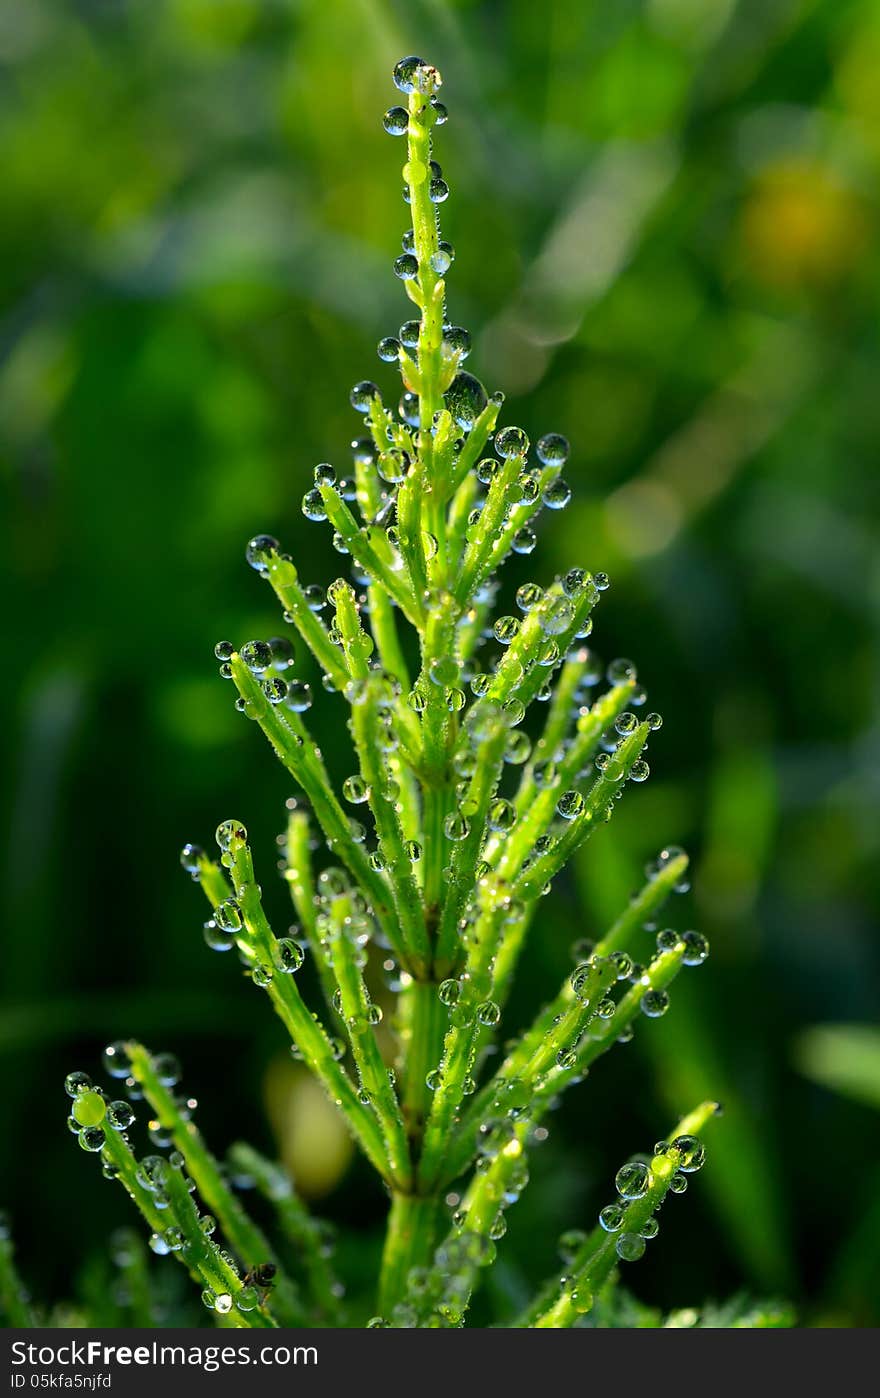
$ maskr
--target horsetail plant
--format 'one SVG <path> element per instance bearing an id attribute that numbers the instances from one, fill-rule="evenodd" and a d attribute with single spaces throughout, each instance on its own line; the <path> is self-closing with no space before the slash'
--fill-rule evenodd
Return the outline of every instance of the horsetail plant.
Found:
<path id="1" fill-rule="evenodd" d="M 472 1293 L 505 1232 L 505 1212 L 525 1188 L 532 1146 L 546 1136 L 546 1113 L 599 1059 L 669 1007 L 668 988 L 681 969 L 704 962 L 708 944 L 698 932 L 659 931 L 651 958 L 638 965 L 639 941 L 671 893 L 686 887 L 687 856 L 666 848 L 648 868 L 645 884 L 524 1032 L 507 1042 L 498 1067 L 488 1066 L 523 945 L 559 872 L 648 770 L 645 752 L 661 718 L 641 712 L 646 697 L 630 661 L 614 661 L 603 677 L 587 641 L 607 577 L 578 566 L 545 585 L 519 585 L 513 606 L 494 614 L 504 560 L 533 551 L 538 515 L 566 505 L 568 441 L 549 432 L 534 447 L 519 426 L 497 427 L 502 400 L 465 369 L 471 337 L 447 317 L 446 280 L 455 252 L 440 236 L 437 211 L 449 191 L 432 152 L 432 131 L 446 121 L 437 69 L 408 56 L 393 71 L 406 103 L 385 113 L 385 130 L 407 141 L 403 192 L 412 220 L 393 268 L 418 314 L 378 344 L 379 360 L 399 367 L 404 391 L 395 410 L 375 382 L 358 382 L 350 400 L 365 426 L 354 443 L 351 475 L 320 464 L 302 505 L 308 519 L 327 523 L 350 572 L 326 588 L 302 584 L 295 563 L 268 534 L 250 540 L 246 559 L 277 596 L 285 620 L 322 670 L 327 703 L 345 711 L 354 754 L 352 773 L 336 792 L 306 719 L 313 698 L 287 639 L 220 642 L 215 652 L 241 712 L 257 724 L 300 791 L 289 805 L 282 864 L 301 932 L 278 937 L 266 916 L 245 827 L 229 819 L 217 829 L 219 860 L 188 844 L 181 859 L 211 905 L 204 936 L 216 951 L 234 949 L 280 1018 L 298 1056 L 319 1080 L 391 1198 L 372 1326 L 432 1327 L 464 1325 Z M 127 1088 L 127 1098 L 112 1102 L 81 1073 L 67 1079 L 78 1140 L 127 1191 L 148 1223 L 153 1251 L 172 1254 L 185 1266 L 219 1325 L 241 1327 L 352 1323 L 326 1251 L 324 1229 L 308 1213 L 283 1170 L 242 1145 L 222 1167 L 207 1148 L 177 1087 L 180 1070 L 170 1057 L 128 1041 L 108 1047 L 104 1064 Z M 648 1154 L 623 1164 L 595 1229 L 563 1237 L 564 1268 L 509 1325 L 562 1328 L 583 1323 L 615 1287 L 619 1262 L 635 1262 L 657 1231 L 656 1214 L 668 1193 L 680 1193 L 705 1156 L 699 1135 L 716 1107 L 703 1103 Z M 277 1245 L 252 1221 L 231 1181 L 245 1177 L 275 1206 Z M 396 991 L 394 1062 L 376 1028 L 383 1014 L 371 991 L 380 972 Z M 146 1103 L 153 1143 L 171 1151 L 137 1158 L 130 1142 L 132 1101 Z M 317 1015 L 301 995 L 295 974 L 310 955 L 327 1004 Z M 313 860 L 319 834 L 327 859 Z"/>

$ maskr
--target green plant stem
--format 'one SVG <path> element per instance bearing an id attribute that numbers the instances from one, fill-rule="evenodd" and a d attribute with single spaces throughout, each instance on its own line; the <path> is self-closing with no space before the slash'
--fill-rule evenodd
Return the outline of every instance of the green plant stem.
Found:
<path id="1" fill-rule="evenodd" d="M 336 983 L 328 953 L 317 931 L 314 876 L 310 848 L 310 824 L 307 814 L 294 804 L 288 818 L 285 843 L 284 873 L 293 905 L 315 964 L 326 1004 L 331 1010 L 336 987 Z"/>
<path id="2" fill-rule="evenodd" d="M 413 625 L 418 625 L 421 614 L 421 605 L 411 586 L 406 586 L 401 576 L 395 573 L 375 547 L 373 533 L 379 534 L 369 526 L 359 527 L 348 506 L 333 486 L 321 485 L 319 489 L 323 500 L 329 522 L 344 541 L 349 552 L 371 577 L 381 584 Z"/>
<path id="3" fill-rule="evenodd" d="M 434 981 L 413 982 L 403 990 L 403 1003 L 401 1011 L 401 1036 L 404 1071 L 404 1096 L 403 1107 L 414 1161 L 418 1155 L 431 1095 L 427 1082 L 428 1074 L 437 1067 L 440 1056 L 446 1024 L 446 1009 L 440 1000 L 438 983 Z"/>
<path id="4" fill-rule="evenodd" d="M 266 989 L 274 1008 L 287 1029 L 292 1041 L 325 1089 L 331 1100 L 339 1106 L 352 1133 L 368 1158 L 384 1179 L 389 1177 L 390 1170 L 383 1137 L 375 1116 L 359 1099 L 353 1083 L 338 1062 L 328 1032 L 307 1007 L 290 974 L 276 973 L 277 943 L 263 911 L 258 888 L 254 881 L 249 851 L 242 845 L 235 852 L 236 892 L 240 901 L 245 933 L 236 937 L 237 944 L 251 962 L 255 961 L 272 972 Z M 203 872 L 202 885 L 214 905 L 222 899 L 216 898 L 214 889 L 208 890 L 208 881 Z"/>
<path id="5" fill-rule="evenodd" d="M 637 984 L 629 988 L 617 1003 L 614 1013 L 607 1019 L 592 1022 L 574 1052 L 572 1060 L 566 1066 L 559 1062 L 537 1082 L 533 1074 L 528 1108 L 534 1121 L 547 1104 L 572 1082 L 580 1077 L 627 1032 L 640 1012 L 640 1003 L 647 989 L 665 990 L 681 969 L 683 946 L 656 956 Z M 502 1107 L 509 1084 L 518 1080 L 521 1067 L 544 1053 L 544 1036 L 554 1032 L 554 1021 L 567 1015 L 575 997 L 567 981 L 550 1007 L 541 1013 L 524 1038 L 525 1048 L 521 1055 L 515 1048 L 507 1061 L 463 1113 L 442 1154 L 443 1183 L 451 1182 L 463 1172 L 472 1158 L 475 1133 L 481 1122 L 492 1117 Z M 511 1059 L 513 1071 L 506 1069 Z"/>
<path id="6" fill-rule="evenodd" d="M 610 1276 L 617 1263 L 616 1240 L 623 1233 L 638 1234 L 666 1198 L 671 1180 L 679 1165 L 679 1152 L 674 1148 L 654 1156 L 651 1163 L 651 1182 L 644 1196 L 625 1205 L 622 1227 L 612 1234 L 599 1227 L 595 1228 L 565 1271 L 566 1284 L 551 1283 L 517 1324 L 538 1328 L 566 1328 L 575 1324 L 592 1307 L 592 1299 Z M 717 1103 L 705 1102 L 691 1112 L 673 1128 L 670 1139 L 698 1134 L 717 1111 Z M 580 1294 L 582 1298 L 578 1304 L 575 1299 Z"/>
<path id="7" fill-rule="evenodd" d="M 669 896 L 682 881 L 687 871 L 689 862 L 687 854 L 681 852 L 662 865 L 633 898 L 627 908 L 623 910 L 606 934 L 597 943 L 593 952 L 597 956 L 607 956 L 613 951 L 630 948 L 635 936 L 642 931 L 644 924 L 656 914 Z"/>
<path id="8" fill-rule="evenodd" d="M 423 862 L 424 868 L 423 895 L 428 925 L 435 928 L 442 897 L 443 886 L 443 873 L 449 842 L 445 838 L 444 826 L 448 805 L 448 788 L 439 784 L 423 786 Z"/>
<path id="9" fill-rule="evenodd" d="M 399 1103 L 380 1053 L 369 1017 L 370 1004 L 362 974 L 347 932 L 347 926 L 351 913 L 351 901 L 346 895 L 333 899 L 330 911 L 331 929 L 328 938 L 334 973 L 338 984 L 340 1007 L 361 1087 L 368 1096 L 382 1133 L 391 1176 L 405 1189 L 411 1183 L 411 1169 L 405 1127 Z"/>
<path id="10" fill-rule="evenodd" d="M 234 1298 L 242 1286 L 236 1272 L 223 1260 L 218 1249 L 204 1233 L 187 1187 L 176 1188 L 179 1172 L 169 1166 L 168 1183 L 169 1209 L 160 1211 L 156 1208 L 153 1195 L 141 1185 L 137 1177 L 137 1163 L 124 1135 L 107 1128 L 102 1156 L 115 1168 L 116 1176 L 129 1194 L 153 1231 L 160 1236 L 172 1223 L 180 1228 L 186 1239 L 186 1247 L 172 1254 L 185 1266 L 196 1283 L 218 1294 L 225 1292 Z M 213 1312 L 217 1324 L 224 1328 L 267 1328 L 273 1324 L 268 1315 L 260 1311 L 241 1313 L 234 1304 L 227 1313 Z"/>
<path id="11" fill-rule="evenodd" d="M 371 630 L 376 641 L 377 648 L 384 670 L 399 682 L 405 693 L 412 687 L 407 665 L 400 644 L 393 608 L 386 592 L 374 582 L 368 586 L 368 602 Z"/>
<path id="12" fill-rule="evenodd" d="M 412 1267 L 424 1265 L 430 1256 L 441 1207 L 440 1201 L 434 1196 L 421 1196 L 394 1192 L 388 1219 L 379 1286 L 379 1309 L 381 1314 L 388 1315 L 394 1306 L 405 1294 L 407 1277 Z"/>
<path id="13" fill-rule="evenodd" d="M 388 793 L 389 774 L 384 764 L 376 739 L 378 729 L 377 716 L 376 686 L 372 679 L 365 679 L 363 698 L 352 709 L 352 726 L 361 772 L 368 789 L 368 797 L 384 859 L 390 870 L 392 893 L 401 936 L 407 950 L 407 963 L 413 974 L 426 975 L 431 962 L 431 946 L 426 926 L 420 890 L 414 873 L 412 860 L 407 852 L 397 804 L 398 793 Z"/>
<path id="14" fill-rule="evenodd" d="M 298 782 L 309 800 L 329 846 L 335 850 L 358 884 L 369 896 L 376 918 L 403 965 L 407 966 L 407 953 L 392 906 L 392 895 L 386 880 L 372 868 L 365 851 L 353 838 L 348 820 L 335 795 L 321 756 L 305 726 L 295 713 L 279 714 L 278 707 L 269 702 L 259 683 L 236 654 L 230 661 L 233 679 L 245 704 L 262 729 L 285 768 Z"/>
<path id="15" fill-rule="evenodd" d="M 202 1230 L 200 1216 L 182 1168 L 178 1168 L 172 1163 L 168 1173 L 166 1188 L 177 1223 L 185 1235 L 186 1241 L 183 1250 L 191 1265 L 196 1265 L 200 1273 L 207 1278 L 212 1289 L 219 1294 L 225 1287 L 229 1288 L 234 1302 L 243 1290 L 243 1285 L 234 1269 L 229 1265 L 216 1246 L 211 1243 Z M 244 1313 L 245 1324 L 250 1328 L 277 1328 L 277 1324 L 269 1308 L 268 1301 L 264 1301 L 257 1307 Z M 234 1303 L 227 1315 L 242 1314 Z"/>
<path id="16" fill-rule="evenodd" d="M 260 1262 L 271 1262 L 278 1268 L 273 1296 L 273 1308 L 284 1325 L 297 1325 L 303 1323 L 304 1313 L 295 1285 L 287 1275 L 264 1233 L 250 1218 L 225 1181 L 219 1164 L 208 1149 L 194 1122 L 183 1118 L 172 1092 L 161 1081 L 156 1072 L 151 1054 L 141 1044 L 130 1042 L 126 1045 L 132 1075 L 140 1085 L 160 1124 L 171 1133 L 176 1148 L 181 1154 L 205 1205 L 215 1215 L 226 1238 L 247 1270 Z"/>
<path id="17" fill-rule="evenodd" d="M 477 865 L 483 856 L 483 848 L 490 808 L 496 795 L 510 728 L 502 712 L 498 709 L 495 713 L 485 712 L 479 729 L 480 756 L 461 807 L 463 817 L 468 823 L 468 834 L 452 846 L 449 876 L 439 922 L 436 955 L 438 975 L 447 975 L 460 957 L 460 921 L 475 885 Z"/>
<path id="18" fill-rule="evenodd" d="M 308 1282 L 309 1291 L 321 1318 L 331 1325 L 339 1321 L 340 1313 L 339 1287 L 328 1257 L 324 1228 L 312 1217 L 296 1193 L 289 1177 L 283 1168 L 266 1159 L 245 1143 L 237 1143 L 230 1152 L 230 1159 L 234 1166 L 251 1177 L 257 1190 L 272 1203 L 284 1234 L 301 1255 Z"/>
<path id="19" fill-rule="evenodd" d="M 286 616 L 297 629 L 301 637 L 337 690 L 344 688 L 346 671 L 337 647 L 332 642 L 326 627 L 310 606 L 299 583 L 297 570 L 290 560 L 274 553 L 269 560 L 267 577 L 284 609 Z"/>
<path id="20" fill-rule="evenodd" d="M 414 237 L 415 254 L 418 262 L 419 303 L 422 311 L 418 349 L 418 361 L 421 431 L 427 435 L 431 432 L 434 415 L 442 405 L 440 383 L 444 283 L 431 265 L 438 248 L 438 233 L 436 209 L 430 198 L 431 129 L 435 115 L 430 105 L 430 93 L 413 92 L 409 97 L 408 154 L 408 180 Z"/>
<path id="21" fill-rule="evenodd" d="M 468 481 L 476 482 L 471 473 L 478 462 L 488 442 L 490 435 L 494 432 L 501 405 L 500 395 L 488 403 L 479 416 L 468 434 L 464 445 L 458 457 L 450 484 L 450 492 L 453 496 L 450 512 L 452 518 L 467 513 L 463 508 L 459 496 L 461 492 L 470 493 L 472 487 Z"/>

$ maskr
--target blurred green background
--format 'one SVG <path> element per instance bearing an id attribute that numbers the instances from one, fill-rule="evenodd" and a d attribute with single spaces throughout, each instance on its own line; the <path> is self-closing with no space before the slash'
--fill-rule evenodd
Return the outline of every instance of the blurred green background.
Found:
<path id="1" fill-rule="evenodd" d="M 706 1171 L 662 1219 L 662 1238 L 630 1278 L 643 1298 L 681 1306 L 738 1289 L 794 1297 L 802 1323 L 868 1325 L 880 1322 L 880 1055 L 874 1033 L 878 1000 L 877 455 L 880 438 L 878 224 L 880 8 L 873 0 L 318 0 L 6 0 L 0 7 L 0 156 L 2 160 L 0 437 L 4 495 L 5 780 L 0 1119 L 2 1201 L 14 1212 L 22 1268 L 38 1297 L 65 1297 L 129 1206 L 67 1136 L 61 1079 L 68 1068 L 96 1069 L 102 1043 L 125 1032 L 181 1055 L 204 1129 L 219 1149 L 243 1132 L 291 1160 L 345 1234 L 345 1266 L 369 1275 L 385 1205 L 380 1190 L 337 1138 L 285 1057 L 282 1033 L 230 963 L 203 947 L 201 900 L 176 863 L 184 839 L 209 844 L 217 820 L 235 815 L 252 831 L 270 904 L 284 925 L 284 888 L 270 875 L 289 784 L 215 672 L 213 642 L 275 632 L 278 613 L 242 556 L 247 537 L 262 529 L 281 537 L 307 581 L 329 581 L 340 569 L 324 529 L 304 520 L 299 502 L 317 460 L 349 466 L 349 385 L 363 376 L 393 386 L 373 347 L 411 313 L 390 266 L 408 219 L 400 195 L 401 149 L 380 129 L 395 59 L 419 51 L 443 70 L 450 116 L 436 151 L 453 188 L 442 221 L 459 254 L 450 279 L 450 313 L 476 333 L 470 368 L 507 393 L 506 420 L 571 437 L 573 504 L 546 519 L 539 551 L 509 569 L 506 586 L 577 563 L 612 574 L 593 637 L 601 656 L 632 655 L 665 724 L 651 746 L 652 780 L 625 801 L 537 926 L 511 1023 L 565 973 L 572 936 L 596 933 L 664 842 L 684 843 L 697 860 L 693 891 L 669 915 L 710 935 L 713 958 L 674 991 L 672 1012 L 599 1067 L 554 1119 L 525 1200 L 512 1212 L 500 1287 L 510 1292 L 551 1269 L 556 1232 L 593 1219 L 620 1159 L 660 1137 L 678 1112 L 706 1093 L 725 1100 Z M 328 698 L 311 716 L 342 778 L 340 707 Z"/>

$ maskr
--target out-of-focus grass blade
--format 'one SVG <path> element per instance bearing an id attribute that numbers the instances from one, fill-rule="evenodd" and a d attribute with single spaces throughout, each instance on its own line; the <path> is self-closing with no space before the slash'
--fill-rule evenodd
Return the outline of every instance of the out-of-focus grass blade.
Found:
<path id="1" fill-rule="evenodd" d="M 867 1024 L 813 1025 L 797 1037 L 794 1047 L 794 1061 L 799 1070 L 806 1076 L 825 1087 L 842 1095 L 880 1109 L 880 1030 Z"/>

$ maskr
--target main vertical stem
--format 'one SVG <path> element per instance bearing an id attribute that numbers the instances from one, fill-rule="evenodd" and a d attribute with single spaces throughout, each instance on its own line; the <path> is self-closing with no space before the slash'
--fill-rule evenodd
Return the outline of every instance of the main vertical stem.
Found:
<path id="1" fill-rule="evenodd" d="M 432 1094 L 427 1081 L 430 1073 L 437 1068 L 440 1059 L 448 1013 L 440 1000 L 438 984 L 431 982 L 414 982 L 407 988 L 406 1061 L 403 1107 L 413 1160 L 416 1164 L 421 1145 L 424 1124 Z"/>
<path id="2" fill-rule="evenodd" d="M 421 550 L 423 534 L 433 534 L 437 552 L 428 559 L 432 586 L 447 586 L 447 512 L 435 478 L 433 430 L 435 415 L 443 406 L 441 380 L 445 285 L 434 264 L 438 248 L 437 215 L 431 196 L 431 129 L 435 116 L 430 99 L 440 76 L 425 69 L 409 103 L 407 180 L 418 269 L 418 291 L 412 296 L 422 310 L 418 348 L 419 398 L 418 473 L 411 485 L 416 505 L 412 526 L 420 532 L 415 542 Z M 431 676 L 431 662 L 455 652 L 450 618 L 429 617 L 422 635 L 422 672 L 426 687 L 427 706 L 421 722 L 422 752 L 425 771 L 422 787 L 423 896 L 428 934 L 432 937 L 444 894 L 443 870 L 448 851 L 443 828 L 450 801 L 449 753 L 456 729 L 445 702 L 445 687 Z M 424 1125 L 431 1098 L 427 1077 L 439 1065 L 447 1017 L 435 981 L 415 980 L 405 989 L 400 1024 L 404 1048 L 403 1106 L 413 1167 L 418 1168 Z M 380 1309 L 386 1317 L 405 1293 L 409 1269 L 429 1261 L 440 1210 L 439 1198 L 393 1191 L 380 1280 Z"/>
<path id="3" fill-rule="evenodd" d="M 407 1277 L 412 1267 L 422 1265 L 429 1259 L 438 1221 L 440 1202 L 437 1198 L 396 1193 L 393 1193 L 381 1269 L 379 1295 L 380 1312 L 387 1320 L 393 1308 L 405 1294 Z"/>
<path id="4" fill-rule="evenodd" d="M 405 989 L 404 1020 L 401 1029 L 404 1046 L 405 1069 L 403 1106 L 415 1175 L 421 1147 L 422 1133 L 431 1095 L 427 1079 L 439 1062 L 447 1016 L 435 982 L 414 981 Z M 425 1265 L 430 1260 L 440 1209 L 440 1198 L 434 1194 L 418 1195 L 394 1191 L 388 1221 L 380 1284 L 380 1309 L 385 1317 L 405 1293 L 407 1275 L 412 1267 Z"/>

